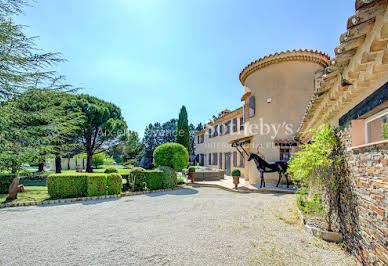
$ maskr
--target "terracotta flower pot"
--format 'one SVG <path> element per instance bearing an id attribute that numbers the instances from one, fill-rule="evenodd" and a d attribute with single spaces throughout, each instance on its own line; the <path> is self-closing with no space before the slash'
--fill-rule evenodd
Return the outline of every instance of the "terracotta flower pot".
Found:
<path id="1" fill-rule="evenodd" d="M 233 184 L 235 185 L 235 189 L 237 189 L 239 182 L 239 180 L 240 176 L 233 176 Z"/>
<path id="2" fill-rule="evenodd" d="M 195 173 L 196 172 L 189 172 L 188 175 L 189 173 L 189 178 L 190 178 L 192 183 L 194 183 Z"/>

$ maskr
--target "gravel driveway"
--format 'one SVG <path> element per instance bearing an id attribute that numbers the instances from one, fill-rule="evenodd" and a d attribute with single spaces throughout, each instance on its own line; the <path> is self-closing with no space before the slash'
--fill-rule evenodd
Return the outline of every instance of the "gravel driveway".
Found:
<path id="1" fill-rule="evenodd" d="M 158 264 L 199 265 L 208 264 L 231 265 L 264 265 L 277 264 L 352 265 L 356 262 L 336 245 L 324 242 L 313 237 L 304 231 L 295 215 L 294 196 L 277 194 L 241 194 L 228 192 L 213 188 L 189 188 L 175 191 L 142 195 L 117 199 L 58 205 L 46 205 L 0 209 L 0 265 L 48 265 L 61 264 L 78 265 L 127 264 L 144 265 Z"/>

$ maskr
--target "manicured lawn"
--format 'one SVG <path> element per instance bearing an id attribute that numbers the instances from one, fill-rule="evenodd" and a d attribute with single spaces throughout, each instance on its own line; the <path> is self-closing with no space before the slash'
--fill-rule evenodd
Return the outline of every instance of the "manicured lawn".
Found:
<path id="1" fill-rule="evenodd" d="M 18 193 L 18 197 L 17 199 L 12 201 L 12 202 L 22 202 L 39 201 L 46 200 L 50 198 L 50 197 L 47 191 L 46 181 L 44 180 L 25 180 L 21 179 L 20 184 L 23 184 L 25 187 L 25 192 L 23 193 Z M 0 203 L 2 203 L 6 202 L 6 198 L 9 194 L 0 194 Z"/>

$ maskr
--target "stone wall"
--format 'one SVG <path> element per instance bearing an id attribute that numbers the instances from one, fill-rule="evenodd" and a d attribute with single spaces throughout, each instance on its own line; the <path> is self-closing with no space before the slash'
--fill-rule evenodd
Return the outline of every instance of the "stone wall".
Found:
<path id="1" fill-rule="evenodd" d="M 388 144 L 366 146 L 362 148 L 355 148 L 351 149 L 351 138 L 349 129 L 346 129 L 341 132 L 341 138 L 343 142 L 345 159 L 347 166 L 348 175 L 341 179 L 339 213 L 340 223 L 339 225 L 344 236 L 344 245 L 364 264 L 372 264 L 383 265 L 388 262 L 388 154 Z"/>

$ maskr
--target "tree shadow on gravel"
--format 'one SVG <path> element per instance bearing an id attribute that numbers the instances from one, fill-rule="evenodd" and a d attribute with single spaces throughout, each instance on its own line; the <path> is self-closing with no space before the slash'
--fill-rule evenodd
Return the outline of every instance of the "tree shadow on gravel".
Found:
<path id="1" fill-rule="evenodd" d="M 189 188 L 185 188 L 183 189 L 173 190 L 171 191 L 159 192 L 147 194 L 144 194 L 149 197 L 155 197 L 167 195 L 183 196 L 188 195 L 193 195 L 198 193 L 198 191 L 194 189 Z"/>

